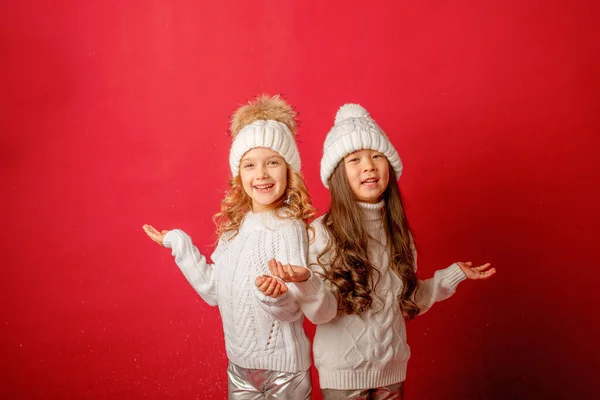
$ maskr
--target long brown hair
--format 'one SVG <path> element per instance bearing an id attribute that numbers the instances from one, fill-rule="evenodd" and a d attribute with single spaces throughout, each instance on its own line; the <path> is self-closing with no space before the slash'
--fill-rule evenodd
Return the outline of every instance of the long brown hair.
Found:
<path id="1" fill-rule="evenodd" d="M 231 232 L 233 236 L 237 235 L 245 214 L 252 209 L 252 200 L 244 190 L 239 174 L 229 182 L 230 188 L 221 203 L 221 211 L 214 216 L 213 219 L 217 227 L 217 236 L 221 237 L 224 233 Z M 281 198 L 270 205 L 274 209 L 285 206 L 285 217 L 300 219 L 308 225 L 313 219 L 315 214 L 315 210 L 312 206 L 311 200 L 305 185 L 302 175 L 287 165 L 287 186 L 286 190 Z"/>
<path id="2" fill-rule="evenodd" d="M 317 260 L 325 272 L 325 277 L 333 283 L 339 291 L 338 309 L 341 314 L 361 314 L 372 308 L 374 292 L 378 281 L 377 271 L 368 258 L 368 235 L 363 222 L 363 212 L 351 190 L 347 178 L 343 159 L 335 169 L 329 181 L 331 197 L 330 208 L 323 218 L 323 225 L 329 234 L 329 241 L 323 252 L 317 256 Z M 415 258 L 413 252 L 414 244 L 405 211 L 402 198 L 392 167 L 388 164 L 390 180 L 383 194 L 385 205 L 382 211 L 385 231 L 388 239 L 390 255 L 390 268 L 402 279 L 402 289 L 398 299 L 400 308 L 410 319 L 419 314 L 420 309 L 411 298 L 418 286 L 418 281 L 415 271 Z M 330 255 L 329 261 L 325 262 L 325 255 Z"/>

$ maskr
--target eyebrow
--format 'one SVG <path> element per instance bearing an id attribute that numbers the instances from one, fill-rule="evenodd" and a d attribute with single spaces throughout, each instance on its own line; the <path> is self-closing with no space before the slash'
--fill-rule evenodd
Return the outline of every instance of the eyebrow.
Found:
<path id="1" fill-rule="evenodd" d="M 268 161 L 276 158 L 276 159 L 285 161 L 285 159 L 281 156 L 277 155 L 273 155 L 265 159 L 265 161 Z M 255 162 L 255 159 L 251 158 L 244 158 L 239 162 L 241 163 L 247 161 Z"/>

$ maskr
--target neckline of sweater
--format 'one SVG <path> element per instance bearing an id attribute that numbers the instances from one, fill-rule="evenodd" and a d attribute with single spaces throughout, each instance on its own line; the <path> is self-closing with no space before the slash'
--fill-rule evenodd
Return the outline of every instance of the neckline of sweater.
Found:
<path id="1" fill-rule="evenodd" d="M 246 226 L 253 226 L 262 225 L 267 222 L 280 220 L 288 218 L 285 212 L 286 207 L 278 207 L 278 208 L 257 212 L 250 210 L 247 213 L 244 218 L 243 225 Z"/>
<path id="2" fill-rule="evenodd" d="M 382 219 L 382 210 L 385 204 L 384 200 L 377 203 L 371 203 L 357 202 L 364 214 L 365 221 L 378 221 Z"/>

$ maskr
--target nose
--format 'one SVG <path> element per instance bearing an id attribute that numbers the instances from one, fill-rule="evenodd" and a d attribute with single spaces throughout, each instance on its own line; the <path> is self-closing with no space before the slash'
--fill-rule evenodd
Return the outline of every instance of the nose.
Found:
<path id="1" fill-rule="evenodd" d="M 363 163 L 362 167 L 363 171 L 363 172 L 367 172 L 375 170 L 375 165 L 372 160 L 371 158 L 367 158 Z"/>
<path id="2" fill-rule="evenodd" d="M 257 178 L 259 179 L 263 179 L 268 177 L 267 169 L 263 166 L 259 166 L 257 169 Z"/>

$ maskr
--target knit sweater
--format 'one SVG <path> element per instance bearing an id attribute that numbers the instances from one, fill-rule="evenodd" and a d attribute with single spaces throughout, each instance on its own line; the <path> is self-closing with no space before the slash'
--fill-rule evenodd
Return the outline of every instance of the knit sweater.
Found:
<path id="1" fill-rule="evenodd" d="M 214 264 L 209 264 L 206 259 L 193 244 L 190 237 L 179 229 L 168 231 L 163 240 L 165 247 L 170 248 L 177 264 L 190 284 L 209 305 L 218 306 L 222 319 L 227 356 L 232 363 L 243 368 L 287 372 L 305 371 L 311 366 L 310 345 L 302 327 L 303 316 L 296 299 L 288 292 L 275 299 L 263 295 L 254 284 L 256 276 L 269 274 L 268 262 L 272 257 L 284 263 L 306 266 L 307 246 L 306 225 L 301 221 L 276 215 L 281 210 L 258 213 L 247 212 L 237 235 L 223 234 L 211 258 Z"/>
<path id="2" fill-rule="evenodd" d="M 359 203 L 363 213 L 363 222 L 370 236 L 368 254 L 369 260 L 381 274 L 373 296 L 373 308 L 359 316 L 337 313 L 337 301 L 330 283 L 323 280 L 320 274 L 314 272 L 308 281 L 293 285 L 292 293 L 298 298 L 302 309 L 308 319 L 317 324 L 313 346 L 315 365 L 318 370 L 321 388 L 348 390 L 381 387 L 404 381 L 410 352 L 406 339 L 405 321 L 397 300 L 402 288 L 402 281 L 389 267 L 390 259 L 381 211 L 384 203 L 374 204 Z M 451 296 L 460 282 L 467 278 L 457 265 L 453 264 L 448 268 L 436 271 L 433 278 L 422 281 L 412 300 L 421 308 L 421 313 L 425 312 L 435 303 Z M 309 263 L 313 272 L 323 271 L 317 262 L 317 257 L 324 249 L 328 241 L 328 235 L 320 217 L 313 222 L 315 239 L 311 244 L 309 252 Z"/>

